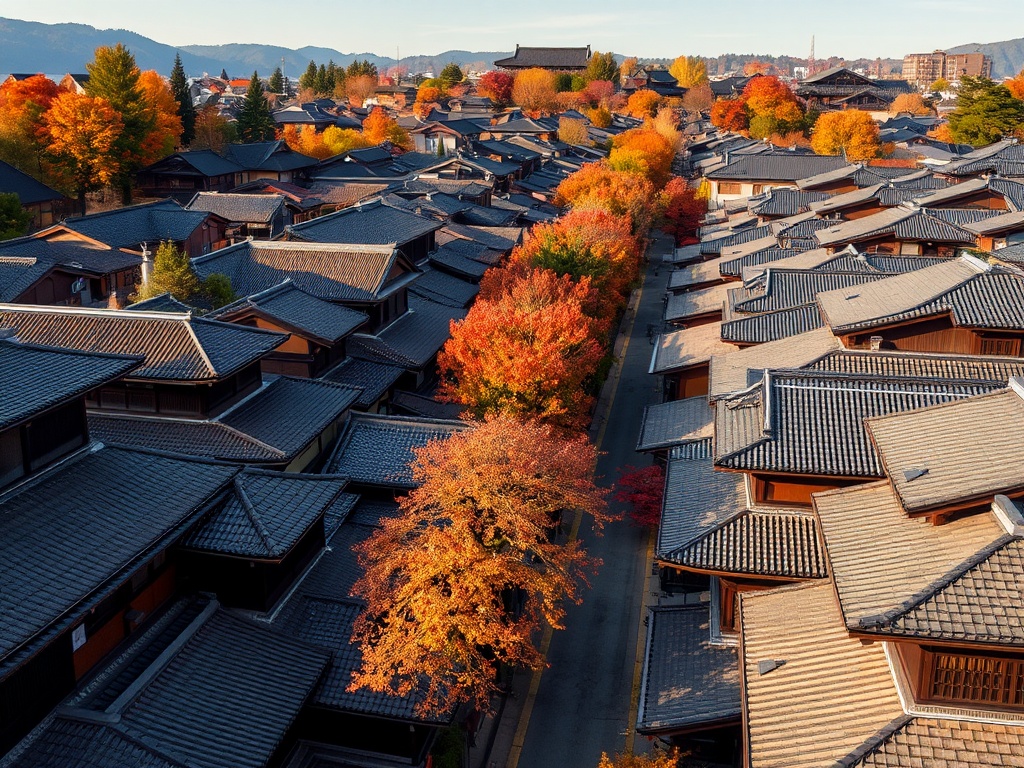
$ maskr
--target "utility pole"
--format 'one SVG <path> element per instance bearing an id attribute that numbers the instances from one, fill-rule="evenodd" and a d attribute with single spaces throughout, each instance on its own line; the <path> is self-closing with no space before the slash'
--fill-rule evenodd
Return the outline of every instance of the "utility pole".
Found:
<path id="1" fill-rule="evenodd" d="M 815 47 L 815 37 L 812 35 L 810 50 L 807 65 L 807 77 L 814 75 L 816 70 Z"/>

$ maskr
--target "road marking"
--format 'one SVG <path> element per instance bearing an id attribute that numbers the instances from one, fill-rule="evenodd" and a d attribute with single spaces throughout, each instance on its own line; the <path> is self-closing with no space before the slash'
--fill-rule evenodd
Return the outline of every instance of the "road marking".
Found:
<path id="1" fill-rule="evenodd" d="M 606 407 L 602 415 L 602 423 L 597 435 L 595 442 L 599 452 L 603 445 L 610 413 L 614 405 L 630 341 L 632 336 L 646 281 L 646 275 L 638 290 L 634 311 L 629 321 L 620 355 L 612 373 L 613 379 Z M 522 751 L 543 672 L 542 668 L 535 670 L 532 674 L 527 696 L 520 717 L 505 768 L 517 768 Z M 554 631 L 547 625 L 542 634 L 540 650 L 542 657 L 546 659 Z M 570 531 L 568 542 L 576 541 L 582 522 L 582 513 L 578 511 L 575 516 Z M 632 725 L 626 724 L 632 735 Z M 645 580 L 645 594 L 648 585 Z"/>
<path id="2" fill-rule="evenodd" d="M 652 572 L 651 564 L 653 560 L 655 540 L 655 527 L 648 530 L 646 551 L 644 563 L 645 571 L 644 588 L 641 596 L 633 679 L 629 713 L 627 723 L 627 732 L 624 750 L 624 754 L 633 754 L 636 733 L 635 729 L 639 703 L 638 699 L 640 690 L 646 639 L 646 632 L 645 621 L 647 614 L 647 605 Z"/>

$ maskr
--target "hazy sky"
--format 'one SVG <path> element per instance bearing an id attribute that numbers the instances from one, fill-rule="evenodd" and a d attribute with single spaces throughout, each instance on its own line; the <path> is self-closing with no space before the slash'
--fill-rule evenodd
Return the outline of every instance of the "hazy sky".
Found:
<path id="1" fill-rule="evenodd" d="M 49 0 L 32 4 L 17 0 L 0 0 L 0 16 L 48 23 L 75 22 L 102 28 L 125 28 L 169 45 L 240 43 L 263 43 L 295 48 L 311 45 L 330 47 L 345 53 L 370 52 L 386 55 L 435 54 L 451 49 L 483 51 L 509 50 L 519 45 L 592 45 L 595 49 L 645 57 L 669 57 L 681 54 L 764 53 L 806 56 L 814 34 L 817 57 L 892 57 L 973 42 L 986 43 L 1024 36 L 1024 2 L 1018 0 L 859 0 L 855 2 L 736 0 L 507 0 L 247 0 L 243 2 L 199 0 Z"/>

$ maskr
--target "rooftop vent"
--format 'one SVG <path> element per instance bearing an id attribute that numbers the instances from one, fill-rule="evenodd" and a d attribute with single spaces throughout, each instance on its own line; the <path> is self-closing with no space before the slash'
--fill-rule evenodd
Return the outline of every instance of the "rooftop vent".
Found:
<path id="1" fill-rule="evenodd" d="M 860 293 L 856 293 L 845 296 L 845 300 L 852 300 L 860 297 Z"/>
<path id="2" fill-rule="evenodd" d="M 759 675 L 763 676 L 775 670 L 784 665 L 787 661 L 783 660 L 774 659 L 772 660 L 762 660 L 758 662 L 758 671 Z"/>
<path id="3" fill-rule="evenodd" d="M 911 468 L 903 471 L 903 474 L 907 483 L 909 483 L 925 475 L 930 471 L 926 468 Z"/>

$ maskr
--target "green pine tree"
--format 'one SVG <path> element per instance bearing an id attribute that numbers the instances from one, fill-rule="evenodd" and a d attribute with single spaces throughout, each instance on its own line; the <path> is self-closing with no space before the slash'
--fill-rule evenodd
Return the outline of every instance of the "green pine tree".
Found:
<path id="1" fill-rule="evenodd" d="M 174 66 L 170 78 L 170 87 L 178 106 L 178 114 L 181 119 L 183 128 L 180 140 L 182 146 L 190 145 L 195 136 L 196 112 L 183 66 L 180 58 L 180 54 L 176 54 Z"/>
<path id="2" fill-rule="evenodd" d="M 31 214 L 23 208 L 18 195 L 14 193 L 0 193 L 0 241 L 20 237 L 26 234 L 32 218 Z"/>
<path id="3" fill-rule="evenodd" d="M 241 107 L 237 121 L 237 127 L 240 140 L 244 143 L 252 143 L 271 140 L 275 137 L 276 127 L 258 72 L 254 71 Z"/>
<path id="4" fill-rule="evenodd" d="M 277 66 L 268 81 L 268 89 L 271 93 L 282 94 L 285 92 L 285 86 L 283 74 L 281 68 Z"/>
<path id="5" fill-rule="evenodd" d="M 315 62 L 311 60 L 305 71 L 300 77 L 298 83 L 300 90 L 313 90 L 316 86 L 316 80 L 318 72 L 317 67 Z"/>
<path id="6" fill-rule="evenodd" d="M 438 78 L 442 83 L 445 90 L 461 82 L 464 78 L 464 74 L 459 66 L 454 63 L 448 63 L 442 70 Z"/>
<path id="7" fill-rule="evenodd" d="M 179 300 L 188 303 L 200 292 L 200 283 L 196 275 L 192 272 L 188 255 L 177 248 L 173 242 L 164 241 L 160 243 L 154 256 L 150 280 L 140 287 L 135 300 L 142 300 L 166 293 L 170 294 Z"/>
<path id="8" fill-rule="evenodd" d="M 329 83 L 326 65 L 320 64 L 315 81 L 315 87 L 314 89 L 317 95 L 329 94 L 333 89 L 333 83 Z"/>
<path id="9" fill-rule="evenodd" d="M 105 98 L 122 117 L 123 127 L 112 154 L 118 165 L 112 183 L 121 190 L 124 205 L 130 204 L 135 173 L 143 166 L 142 149 L 144 142 L 155 127 L 155 117 L 146 100 L 139 82 L 140 72 L 134 57 L 122 43 L 112 47 L 102 46 L 96 49 L 94 61 L 86 65 L 90 76 L 86 89 L 89 96 Z"/>

